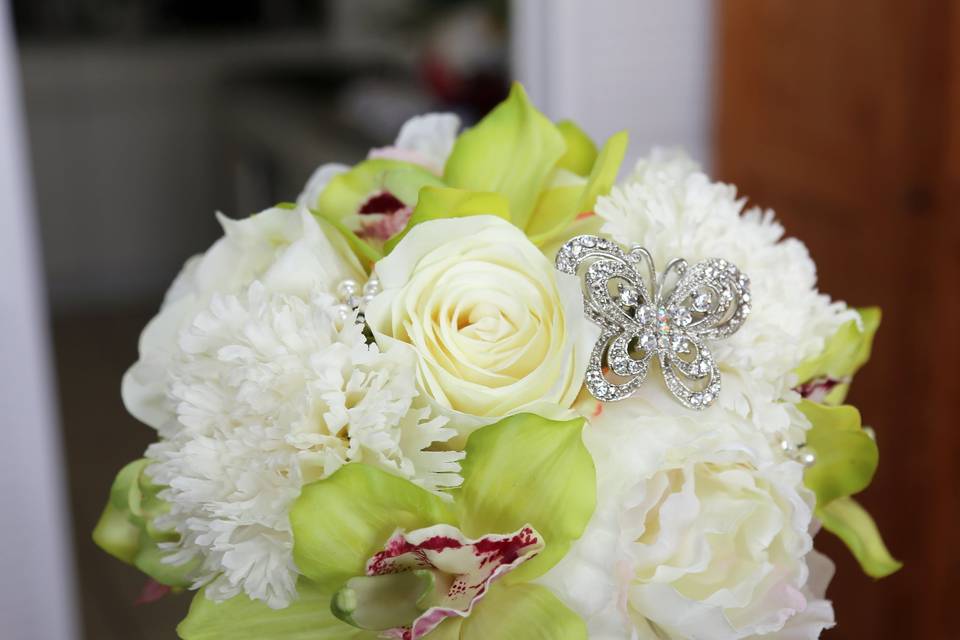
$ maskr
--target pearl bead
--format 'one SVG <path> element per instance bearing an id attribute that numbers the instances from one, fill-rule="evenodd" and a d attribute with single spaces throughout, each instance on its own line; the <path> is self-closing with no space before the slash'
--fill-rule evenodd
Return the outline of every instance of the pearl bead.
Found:
<path id="1" fill-rule="evenodd" d="M 816 461 L 816 457 L 814 453 L 808 451 L 803 453 L 800 457 L 800 461 L 804 466 L 809 467 L 813 465 Z"/>
<path id="2" fill-rule="evenodd" d="M 368 296 L 373 296 L 377 294 L 381 291 L 380 280 L 373 275 L 364 285 L 362 290 L 365 297 Z"/>
<path id="3" fill-rule="evenodd" d="M 340 282 L 337 288 L 337 295 L 342 299 L 347 299 L 356 294 L 358 290 L 358 285 L 353 279 L 347 279 Z"/>

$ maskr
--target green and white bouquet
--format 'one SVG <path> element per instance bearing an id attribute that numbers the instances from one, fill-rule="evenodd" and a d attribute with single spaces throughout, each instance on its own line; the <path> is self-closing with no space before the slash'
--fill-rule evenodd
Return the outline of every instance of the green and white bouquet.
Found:
<path id="1" fill-rule="evenodd" d="M 816 638 L 835 621 L 825 591 L 834 567 L 812 545 L 820 527 L 842 538 L 871 577 L 898 570 L 869 516 L 851 496 L 869 486 L 879 458 L 875 436 L 844 398 L 854 373 L 867 361 L 880 312 L 853 309 L 817 291 L 815 266 L 802 242 L 787 237 L 771 211 L 746 208 L 733 186 L 713 182 L 683 153 L 654 151 L 618 181 L 627 135 L 615 134 L 599 149 L 575 123 L 553 123 L 533 107 L 518 84 L 506 100 L 467 132 L 451 114 L 428 114 L 406 122 L 396 141 L 355 166 L 320 166 L 299 198 L 239 221 L 219 217 L 225 233 L 207 252 L 189 259 L 140 339 L 139 358 L 122 381 L 128 411 L 158 432 L 143 458 L 120 470 L 93 538 L 103 549 L 149 575 L 149 595 L 196 590 L 178 633 L 184 639 L 653 639 Z"/>

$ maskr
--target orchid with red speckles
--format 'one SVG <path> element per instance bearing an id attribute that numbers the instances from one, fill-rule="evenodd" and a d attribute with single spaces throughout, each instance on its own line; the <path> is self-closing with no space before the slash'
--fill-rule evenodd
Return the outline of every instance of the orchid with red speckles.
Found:
<path id="1" fill-rule="evenodd" d="M 476 539 L 467 538 L 458 528 L 441 524 L 408 533 L 397 532 L 388 541 L 384 549 L 376 553 L 367 564 L 366 576 L 353 578 L 333 596 L 331 608 L 337 617 L 356 627 L 378 629 L 390 624 L 398 624 L 385 630 L 381 636 L 400 640 L 417 640 L 425 636 L 448 618 L 469 616 L 475 604 L 484 596 L 492 582 L 534 556 L 545 547 L 542 537 L 529 525 L 514 533 L 504 535 L 492 534 Z M 383 593 L 399 596 L 388 600 L 384 607 Z M 415 615 L 413 622 L 409 623 L 410 615 Z"/>
<path id="2" fill-rule="evenodd" d="M 178 631 L 185 640 L 227 637 L 238 640 L 268 637 L 279 640 L 373 640 L 377 638 L 404 640 L 476 640 L 494 638 L 523 638 L 531 640 L 586 640 L 585 622 L 544 586 L 530 583 L 553 567 L 582 533 L 595 507 L 596 485 L 594 464 L 582 441 L 583 419 L 557 422 L 532 414 L 518 414 L 473 432 L 468 439 L 462 473 L 464 481 L 446 500 L 408 481 L 364 464 L 348 464 L 328 478 L 306 485 L 289 513 L 294 535 L 294 559 L 301 574 L 297 587 L 300 600 L 284 610 L 274 610 L 242 596 L 217 605 L 199 594 Z"/>

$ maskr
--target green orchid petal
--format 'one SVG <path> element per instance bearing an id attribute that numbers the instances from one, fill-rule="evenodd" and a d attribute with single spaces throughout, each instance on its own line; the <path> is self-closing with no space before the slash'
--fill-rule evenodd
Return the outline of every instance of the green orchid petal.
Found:
<path id="1" fill-rule="evenodd" d="M 613 135 L 606 141 L 588 178 L 587 186 L 579 204 L 577 213 L 591 211 L 595 205 L 598 198 L 609 193 L 615 182 L 629 143 L 629 135 L 625 130 Z"/>
<path id="2" fill-rule="evenodd" d="M 209 600 L 201 591 L 194 597 L 187 616 L 177 628 L 178 636 L 184 640 L 264 640 L 375 640 L 377 633 L 356 629 L 337 619 L 330 610 L 330 592 L 302 578 L 297 583 L 298 599 L 285 609 L 274 610 L 262 602 L 251 600 L 244 594 L 220 603 Z"/>
<path id="3" fill-rule="evenodd" d="M 141 540 L 141 528 L 131 522 L 126 511 L 118 509 L 109 501 L 94 529 L 92 536 L 95 544 L 108 553 L 127 564 L 132 564 L 140 548 Z"/>
<path id="4" fill-rule="evenodd" d="M 461 640 L 461 637 L 464 619 L 459 617 L 453 617 L 446 620 L 427 635 L 428 640 Z"/>
<path id="5" fill-rule="evenodd" d="M 805 484 L 816 493 L 817 505 L 826 505 L 834 500 L 860 492 L 869 486 L 877 467 L 879 455 L 877 444 L 862 427 L 860 415 L 856 408 L 849 406 L 831 407 L 804 400 L 797 405 L 800 410 L 810 420 L 812 427 L 807 433 L 807 445 L 815 455 L 816 462 L 807 469 L 804 476 Z"/>
<path id="6" fill-rule="evenodd" d="M 578 216 L 575 220 L 558 234 L 552 236 L 550 239 L 540 246 L 542 252 L 553 262 L 560 249 L 568 240 L 579 235 L 599 235 L 604 223 L 604 219 L 592 213 Z"/>
<path id="7" fill-rule="evenodd" d="M 881 320 L 881 312 L 878 307 L 857 309 L 860 316 L 860 322 L 851 320 L 840 327 L 837 331 L 827 342 L 823 351 L 816 357 L 805 361 L 796 371 L 799 384 L 820 378 L 827 377 L 840 382 L 827 396 L 829 404 L 838 404 L 843 402 L 851 378 L 870 358 L 873 340 Z"/>
<path id="8" fill-rule="evenodd" d="M 566 184 L 549 188 L 542 191 L 537 202 L 536 208 L 526 231 L 532 242 L 540 246 L 567 226 L 575 219 L 581 199 L 586 188 L 586 183 L 574 185 Z"/>
<path id="9" fill-rule="evenodd" d="M 470 191 L 460 189 L 437 187 L 424 187 L 420 192 L 416 206 L 404 229 L 385 244 L 384 251 L 388 255 L 414 226 L 430 220 L 463 217 L 475 215 L 491 215 L 510 220 L 509 204 L 505 197 L 497 193 Z"/>
<path id="10" fill-rule="evenodd" d="M 360 162 L 351 169 L 332 178 L 311 208 L 316 210 L 327 219 L 344 219 L 358 214 L 361 207 L 370 197 L 382 192 L 388 192 L 409 207 L 416 203 L 419 190 L 425 186 L 442 186 L 442 180 L 428 170 L 412 163 L 389 159 L 371 159 Z"/>
<path id="11" fill-rule="evenodd" d="M 366 562 L 377 552 L 396 529 L 415 530 L 439 523 L 453 523 L 452 508 L 438 497 L 406 480 L 367 465 L 355 463 L 346 465 L 328 478 L 306 485 L 291 509 L 290 518 L 294 535 L 294 559 L 301 572 L 332 593 L 353 577 L 364 574 Z"/>
<path id="12" fill-rule="evenodd" d="M 173 565 L 163 561 L 170 553 L 161 549 L 158 543 L 144 530 L 141 534 L 138 550 L 130 563 L 142 572 L 161 584 L 177 588 L 187 588 L 193 584 L 192 573 L 198 568 L 202 561 L 199 557 L 183 565 Z"/>
<path id="13" fill-rule="evenodd" d="M 558 201 L 556 195 L 550 195 L 548 190 L 542 194 L 533 218 L 527 228 L 527 232 L 533 242 L 542 246 L 569 227 L 579 214 L 592 211 L 598 198 L 609 193 L 615 182 L 628 145 L 629 139 L 627 132 L 623 131 L 613 135 L 607 140 L 596 161 L 585 184 L 578 192 L 575 201 L 567 194 L 567 201 Z"/>
<path id="14" fill-rule="evenodd" d="M 407 626 L 431 606 L 430 601 L 438 598 L 436 594 L 438 580 L 434 572 L 427 570 L 416 570 L 398 573 L 373 576 L 359 576 L 352 578 L 333 595 L 331 602 L 331 610 L 336 617 L 354 627 L 381 631 L 396 627 Z"/>
<path id="15" fill-rule="evenodd" d="M 539 585 L 527 584 L 508 585 L 498 584 L 478 603 L 474 613 L 462 622 L 460 640 L 485 640 L 505 638 L 531 640 L 585 640 L 589 637 L 586 626 L 582 619 L 565 605 L 547 588 Z"/>
<path id="16" fill-rule="evenodd" d="M 564 137 L 552 122 L 532 106 L 522 86 L 515 82 L 508 98 L 494 109 L 478 124 L 458 137 L 445 167 L 444 179 L 448 186 L 464 189 L 502 193 L 508 200 L 513 223 L 521 229 L 526 228 L 541 189 L 566 149 Z"/>
<path id="17" fill-rule="evenodd" d="M 893 558 L 884 543 L 875 523 L 869 514 L 861 505 L 850 497 L 835 500 L 816 510 L 816 514 L 825 529 L 840 537 L 856 558 L 867 575 L 876 578 L 886 577 L 902 568 L 902 563 Z"/>
<path id="18" fill-rule="evenodd" d="M 364 265 L 368 268 L 382 258 L 383 254 L 377 249 L 369 243 L 359 237 L 341 220 L 336 218 L 331 215 L 326 215 L 317 210 L 311 209 L 311 213 L 317 218 L 327 223 L 332 227 L 343 237 L 350 249 L 359 260 Z"/>
<path id="19" fill-rule="evenodd" d="M 476 431 L 468 439 L 463 467 L 464 485 L 452 493 L 461 515 L 461 528 L 468 536 L 477 537 L 491 533 L 513 532 L 529 522 L 543 537 L 547 546 L 540 554 L 503 577 L 502 582 L 512 583 L 532 580 L 545 572 L 565 555 L 572 541 L 581 535 L 595 507 L 596 481 L 593 461 L 582 441 L 583 419 L 559 422 L 531 414 L 518 414 Z"/>
<path id="20" fill-rule="evenodd" d="M 179 565 L 164 564 L 163 559 L 169 553 L 160 549 L 159 543 L 178 540 L 177 532 L 158 529 L 155 524 L 155 518 L 168 510 L 170 506 L 158 496 L 163 487 L 152 482 L 145 471 L 149 461 L 141 458 L 125 466 L 117 475 L 111 488 L 109 501 L 93 532 L 93 541 L 110 554 L 124 562 L 133 565 L 159 583 L 174 587 L 187 587 L 193 582 L 189 577 L 200 561 Z"/>
<path id="21" fill-rule="evenodd" d="M 596 146 L 589 136 L 577 125 L 568 119 L 556 123 L 557 128 L 563 136 L 566 147 L 565 154 L 557 161 L 557 168 L 565 169 L 581 176 L 586 176 L 590 173 L 598 154 Z"/>

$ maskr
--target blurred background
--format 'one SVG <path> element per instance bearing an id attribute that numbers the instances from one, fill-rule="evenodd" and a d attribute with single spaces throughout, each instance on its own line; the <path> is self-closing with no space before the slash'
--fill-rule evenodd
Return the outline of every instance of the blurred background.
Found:
<path id="1" fill-rule="evenodd" d="M 169 639 L 189 600 L 176 597 L 137 607 L 143 577 L 95 548 L 89 538 L 116 470 L 141 453 L 154 434 L 123 411 L 119 378 L 136 357 L 137 338 L 182 262 L 218 237 L 213 211 L 239 217 L 296 196 L 315 165 L 332 160 L 355 163 L 371 147 L 389 143 L 406 117 L 428 110 L 453 110 L 472 123 L 504 96 L 513 77 L 524 82 L 535 102 L 552 118 L 572 117 L 598 140 L 623 127 L 631 129 L 631 159 L 657 144 L 684 147 L 719 179 L 735 182 L 751 202 L 776 209 L 789 231 L 806 242 L 821 270 L 821 289 L 854 305 L 880 304 L 885 314 L 872 362 L 858 377 L 851 398 L 877 432 L 884 456 L 876 481 L 863 497 L 905 570 L 877 584 L 864 576 L 841 544 L 822 535 L 817 544 L 839 564 L 830 592 L 841 624 L 828 638 L 956 638 L 952 602 L 959 592 L 960 430 L 957 425 L 960 231 L 960 4 L 952 0 L 739 0 L 671 2 L 626 0 L 13 0 L 3 6 L 0 70 L 0 302 L 0 431 L 0 514 L 0 616 L 3 638 Z"/>

